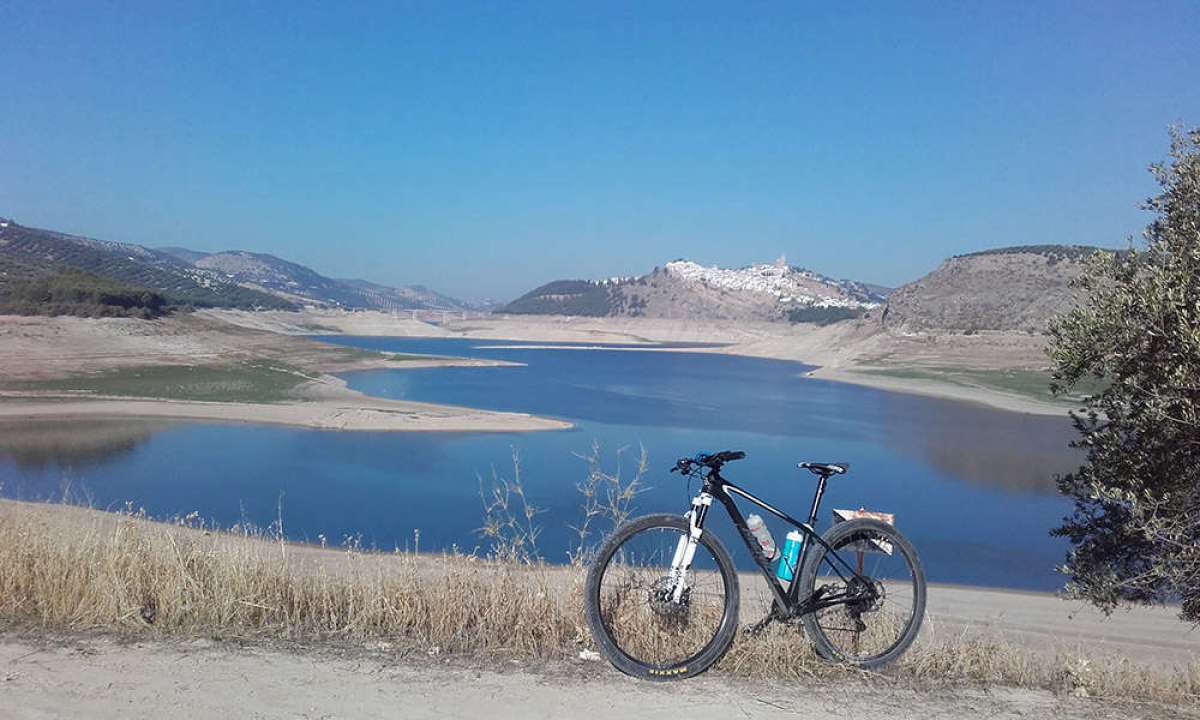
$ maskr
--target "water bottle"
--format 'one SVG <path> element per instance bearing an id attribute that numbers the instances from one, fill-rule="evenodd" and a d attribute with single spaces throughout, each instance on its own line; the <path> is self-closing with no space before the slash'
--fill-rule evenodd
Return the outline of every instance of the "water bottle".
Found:
<path id="1" fill-rule="evenodd" d="M 780 581 L 791 582 L 795 577 L 801 546 L 803 542 L 803 536 L 798 531 L 792 531 L 787 534 L 779 562 L 776 569 L 776 576 Z"/>
<path id="2" fill-rule="evenodd" d="M 769 560 L 775 559 L 777 548 L 775 542 L 770 532 L 762 518 L 756 514 L 751 514 L 746 519 L 747 526 L 750 531 L 757 541 L 764 556 Z"/>

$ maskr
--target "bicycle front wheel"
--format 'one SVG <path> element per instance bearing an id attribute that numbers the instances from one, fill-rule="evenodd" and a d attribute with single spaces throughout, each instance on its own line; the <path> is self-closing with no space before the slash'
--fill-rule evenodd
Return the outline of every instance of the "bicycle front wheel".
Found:
<path id="1" fill-rule="evenodd" d="M 657 680 L 680 679 L 697 675 L 712 666 L 726 651 L 736 635 L 739 601 L 738 581 L 731 558 L 719 540 L 709 532 L 702 535 L 689 568 L 680 575 L 672 567 L 680 543 L 689 537 L 690 527 L 687 518 L 666 514 L 641 517 L 621 526 L 602 547 L 589 570 L 585 592 L 588 623 L 595 643 L 616 668 L 632 676 Z"/>
<path id="2" fill-rule="evenodd" d="M 918 634 L 925 610 L 926 584 L 923 570 L 912 544 L 893 527 L 874 519 L 855 519 L 834 526 L 821 537 L 828 547 L 818 544 L 813 546 L 801 575 L 801 595 L 820 607 L 803 617 L 804 626 L 818 653 L 824 658 L 864 668 L 878 667 L 896 659 L 906 651 Z"/>

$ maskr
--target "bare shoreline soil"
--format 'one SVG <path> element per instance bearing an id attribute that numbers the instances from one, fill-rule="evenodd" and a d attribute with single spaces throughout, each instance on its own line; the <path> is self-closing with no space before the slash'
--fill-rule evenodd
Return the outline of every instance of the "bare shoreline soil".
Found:
<path id="1" fill-rule="evenodd" d="M 126 417 L 160 418 L 280 424 L 325 429 L 373 431 L 448 431 L 509 432 L 566 429 L 571 423 L 528 415 L 370 397 L 347 388 L 345 382 L 329 373 L 384 368 L 408 369 L 459 366 L 500 366 L 508 363 L 457 358 L 399 357 L 348 349 L 271 331 L 245 328 L 196 313 L 157 321 L 0 316 L 0 419 Z M 244 400 L 231 390 L 232 397 L 213 401 L 128 392 L 117 396 L 101 392 L 39 389 L 60 379 L 78 378 L 83 382 L 116 374 L 135 375 L 143 368 L 226 371 L 235 387 L 251 397 Z M 254 396 L 259 375 L 280 386 L 269 389 L 266 402 Z"/>

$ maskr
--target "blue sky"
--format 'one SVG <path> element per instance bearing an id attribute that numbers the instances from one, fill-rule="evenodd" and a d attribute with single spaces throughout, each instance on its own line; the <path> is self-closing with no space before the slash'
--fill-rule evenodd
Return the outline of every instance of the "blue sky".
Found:
<path id="1" fill-rule="evenodd" d="M 0 213 L 23 223 L 117 240 L 209 250 L 241 248 L 281 255 L 329 274 L 396 284 L 421 283 L 464 297 L 508 299 L 553 278 L 639 274 L 678 256 L 729 266 L 779 257 L 828 274 L 893 285 L 917 278 L 950 254 L 1003 245 L 1060 242 L 1120 246 L 1148 220 L 1137 204 L 1156 188 L 1145 166 L 1165 154 L 1169 124 L 1200 125 L 1200 5 L 1194 2 L 966 3 L 451 3 L 0 2 Z"/>

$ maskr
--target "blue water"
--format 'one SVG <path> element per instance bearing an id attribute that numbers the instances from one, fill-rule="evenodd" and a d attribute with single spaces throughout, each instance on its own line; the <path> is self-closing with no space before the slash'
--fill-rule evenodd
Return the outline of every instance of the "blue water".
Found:
<path id="1" fill-rule="evenodd" d="M 511 479 L 513 452 L 519 454 L 527 497 L 541 509 L 541 550 L 553 562 L 564 559 L 581 506 L 576 488 L 588 468 L 578 456 L 599 443 L 607 470 L 615 470 L 619 448 L 628 474 L 643 446 L 650 457 L 649 490 L 636 500 L 639 512 L 687 510 L 687 483 L 665 471 L 676 457 L 702 451 L 741 449 L 747 459 L 727 466 L 726 477 L 799 517 L 808 510 L 814 480 L 794 467 L 797 460 L 850 461 L 851 474 L 833 479 L 820 518 L 824 528 L 832 508 L 866 508 L 895 513 L 898 527 L 916 543 L 931 581 L 1049 590 L 1061 584 L 1052 568 L 1063 560 L 1065 545 L 1047 534 L 1070 507 L 1053 492 L 1052 474 L 1071 469 L 1076 458 L 1066 447 L 1072 432 L 1066 419 L 1031 416 L 805 378 L 806 367 L 795 363 L 699 353 L 517 348 L 511 343 L 473 340 L 333 337 L 330 341 L 363 348 L 502 359 L 525 364 L 519 367 L 384 370 L 347 374 L 351 387 L 373 395 L 532 413 L 570 419 L 577 427 L 563 432 L 478 434 L 332 432 L 248 425 L 95 423 L 50 427 L 30 438 L 0 429 L 0 481 L 4 495 L 44 500 L 68 492 L 101 507 L 123 506 L 126 500 L 162 516 L 196 511 L 225 525 L 245 520 L 266 526 L 282 511 L 285 532 L 295 539 L 341 541 L 349 536 L 382 548 L 413 547 L 418 529 L 421 549 L 487 547 L 476 531 L 481 524 L 480 479 L 490 488 L 492 472 Z M 724 516 L 715 513 L 717 530 L 733 550 L 739 544 Z M 772 525 L 779 541 L 787 529 Z"/>

